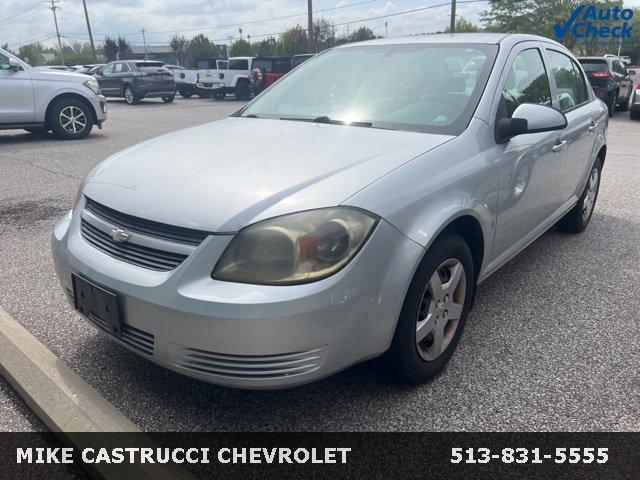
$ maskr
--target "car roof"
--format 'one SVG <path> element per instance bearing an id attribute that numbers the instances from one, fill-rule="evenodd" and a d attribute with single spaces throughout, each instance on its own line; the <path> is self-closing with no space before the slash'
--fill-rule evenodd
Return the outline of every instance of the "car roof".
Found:
<path id="1" fill-rule="evenodd" d="M 335 48 L 349 48 L 362 45 L 380 45 L 434 43 L 451 43 L 490 44 L 510 46 L 526 41 L 537 41 L 549 43 L 567 49 L 561 44 L 548 38 L 536 35 L 507 33 L 493 33 L 484 32 L 480 33 L 437 33 L 387 39 L 379 39 L 341 45 Z"/>

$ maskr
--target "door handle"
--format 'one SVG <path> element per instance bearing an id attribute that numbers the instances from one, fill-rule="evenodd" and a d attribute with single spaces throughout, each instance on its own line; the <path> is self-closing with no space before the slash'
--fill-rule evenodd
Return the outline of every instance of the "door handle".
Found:
<path id="1" fill-rule="evenodd" d="M 588 129 L 591 134 L 598 126 L 598 123 L 596 123 L 593 121 L 592 120 L 591 124 Z"/>
<path id="2" fill-rule="evenodd" d="M 555 153 L 559 152 L 565 146 L 567 142 L 566 140 L 563 140 L 559 142 L 556 142 L 554 146 L 552 147 L 552 151 Z"/>

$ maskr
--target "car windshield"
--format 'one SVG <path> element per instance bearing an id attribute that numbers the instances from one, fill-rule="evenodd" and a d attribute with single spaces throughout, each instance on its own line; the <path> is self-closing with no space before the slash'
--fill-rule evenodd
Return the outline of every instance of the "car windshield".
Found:
<path id="1" fill-rule="evenodd" d="M 585 72 L 608 71 L 608 67 L 606 61 L 602 60 L 587 60 L 579 59 L 580 62 Z"/>
<path id="2" fill-rule="evenodd" d="M 240 113 L 241 116 L 317 121 L 325 123 L 355 123 L 364 126 L 457 135 L 465 129 L 473 113 L 490 72 L 498 47 L 494 45 L 474 44 L 397 44 L 391 45 L 367 45 L 333 49 L 308 61 L 293 71 Z M 472 60 L 473 68 L 466 68 Z"/>

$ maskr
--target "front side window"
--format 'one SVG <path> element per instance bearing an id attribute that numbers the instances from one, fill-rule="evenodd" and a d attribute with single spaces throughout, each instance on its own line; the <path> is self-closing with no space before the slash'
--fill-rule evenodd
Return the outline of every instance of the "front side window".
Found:
<path id="1" fill-rule="evenodd" d="M 0 70 L 8 70 L 10 66 L 8 57 L 0 53 Z"/>
<path id="2" fill-rule="evenodd" d="M 374 45 L 353 46 L 331 50 L 305 62 L 273 86 L 260 98 L 239 113 L 242 117 L 249 115 L 268 118 L 284 118 L 296 120 L 310 120 L 327 117 L 333 122 L 357 123 L 370 127 L 458 135 L 467 127 L 490 73 L 498 48 L 495 44 L 445 44 L 417 43 L 413 44 Z M 253 67 L 260 67 L 263 60 L 256 60 Z M 472 59 L 474 68 L 464 70 Z"/>
<path id="3" fill-rule="evenodd" d="M 518 54 L 511 67 L 507 78 L 503 87 L 502 96 L 503 105 L 501 106 L 503 115 L 507 118 L 511 118 L 513 113 L 518 106 L 525 103 L 537 104 L 551 106 L 551 92 L 548 78 L 539 49 L 527 49 Z"/>
<path id="4" fill-rule="evenodd" d="M 123 70 L 123 64 L 121 63 L 116 63 L 114 69 L 114 73 L 121 73 Z"/>
<path id="5" fill-rule="evenodd" d="M 103 69 L 102 73 L 104 74 L 108 74 L 112 73 L 114 68 L 114 64 L 109 64 Z"/>
<path id="6" fill-rule="evenodd" d="M 569 56 L 554 50 L 547 50 L 549 60 L 557 86 L 557 101 L 561 112 L 565 112 L 587 101 L 586 89 L 583 75 L 579 68 Z"/>

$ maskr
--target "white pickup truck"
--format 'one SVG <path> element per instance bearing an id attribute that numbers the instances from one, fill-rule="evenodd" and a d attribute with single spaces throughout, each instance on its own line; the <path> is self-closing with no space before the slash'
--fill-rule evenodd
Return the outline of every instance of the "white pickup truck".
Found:
<path id="1" fill-rule="evenodd" d="M 197 59 L 195 70 L 183 70 L 174 72 L 177 90 L 183 97 L 188 98 L 195 94 L 203 98 L 213 97 L 217 99 L 224 99 L 228 93 L 233 93 L 238 100 L 248 100 L 250 96 L 249 78 L 251 70 L 253 57 L 232 57 L 227 60 L 219 59 Z"/>

